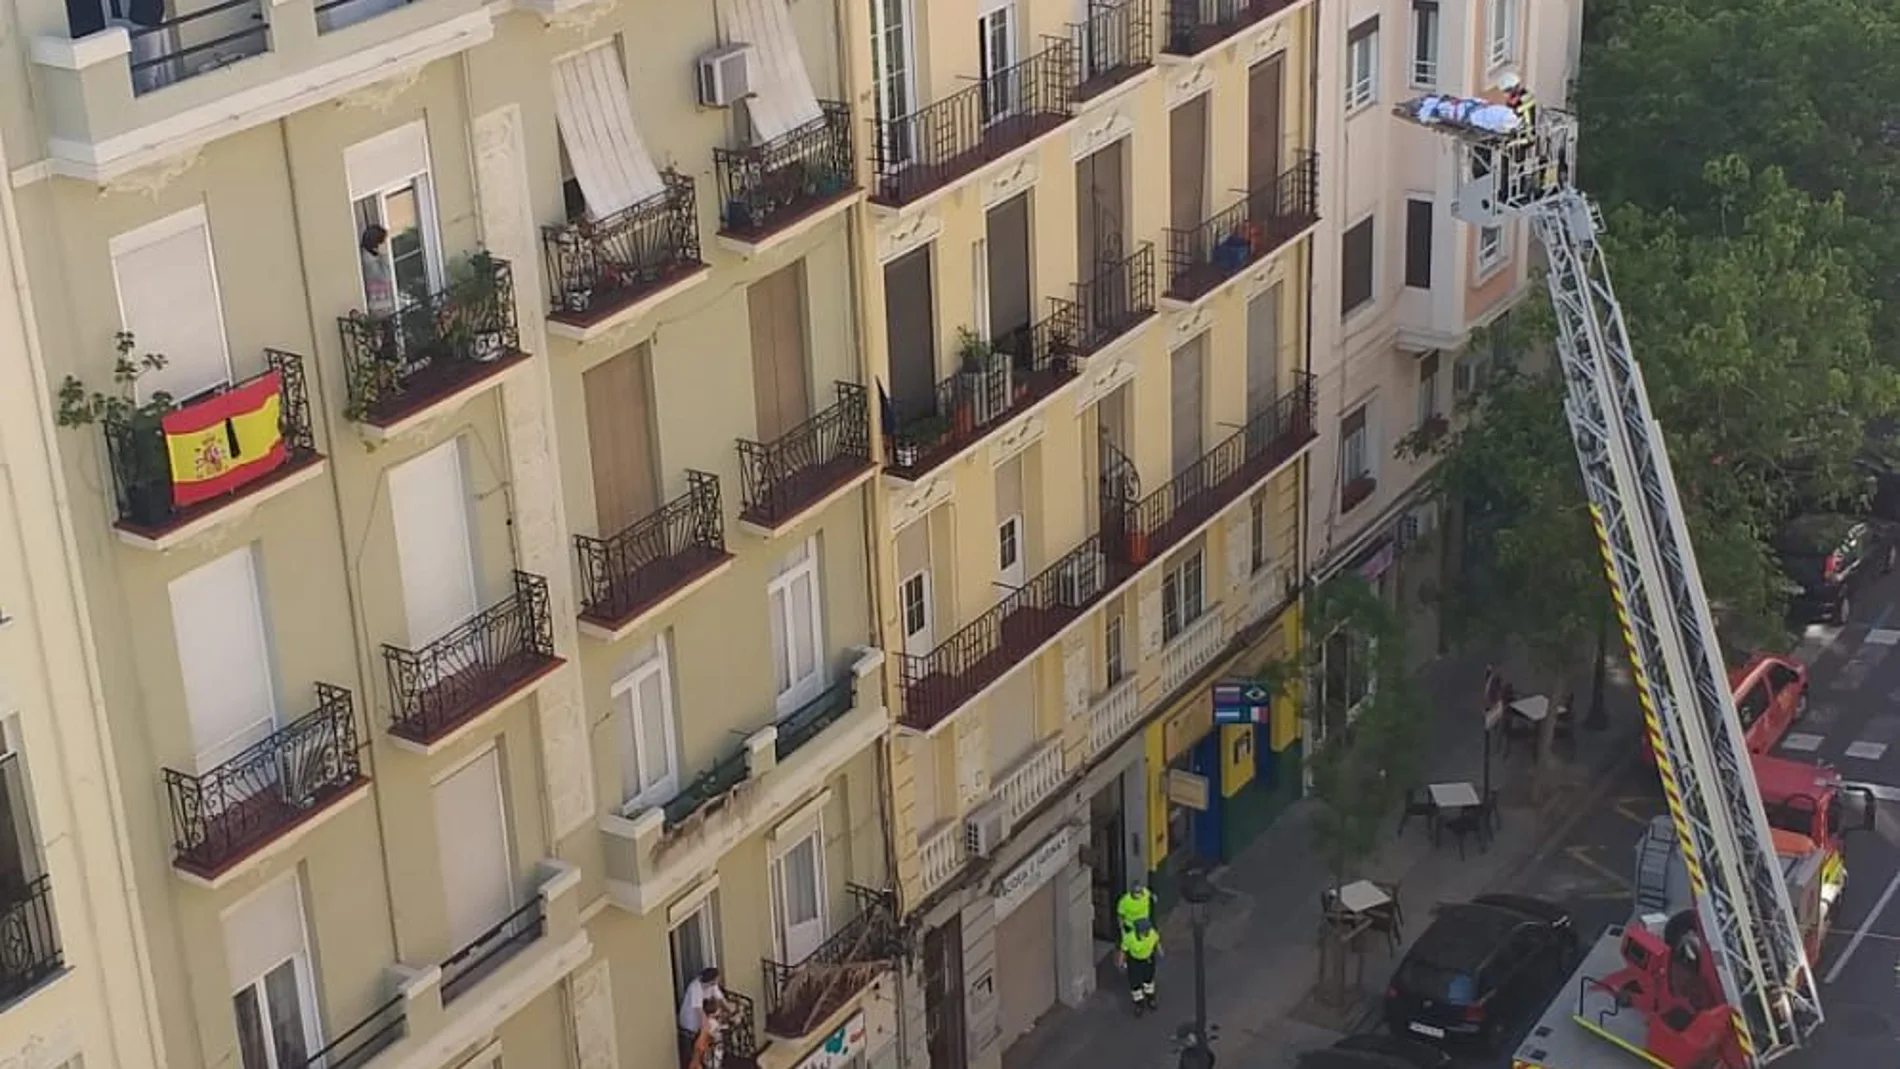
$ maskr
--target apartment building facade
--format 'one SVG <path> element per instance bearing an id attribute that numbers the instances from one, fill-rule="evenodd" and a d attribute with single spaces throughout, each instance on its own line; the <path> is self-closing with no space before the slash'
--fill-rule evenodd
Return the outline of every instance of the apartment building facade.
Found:
<path id="1" fill-rule="evenodd" d="M 1531 234 L 1521 222 L 1481 230 L 1453 220 L 1454 154 L 1441 136 L 1393 117 L 1392 105 L 1423 93 L 1494 94 L 1505 74 L 1517 74 L 1545 106 L 1564 106 L 1580 48 L 1581 4 L 1565 0 L 1364 0 L 1329 7 L 1323 20 L 1320 104 L 1323 150 L 1345 164 L 1326 172 L 1320 199 L 1327 233 L 1318 242 L 1315 367 L 1321 441 L 1314 453 L 1308 565 L 1316 580 L 1354 568 L 1411 621 L 1414 653 L 1427 656 L 1439 643 L 1430 592 L 1446 581 L 1445 503 L 1420 493 L 1431 460 L 1400 452 L 1399 445 L 1441 436 L 1493 357 L 1479 332 L 1526 297 L 1538 299 Z"/>
<path id="2" fill-rule="evenodd" d="M 1315 434 L 1306 352 L 1318 175 L 1312 97 L 1317 4 L 1292 2 L 884 0 L 851 43 L 872 156 L 861 289 L 885 454 L 872 520 L 894 739 L 892 833 L 900 899 L 915 946 L 904 967 L 900 1034 L 907 1065 L 992 1067 L 1046 1009 L 1085 998 L 1114 935 L 1111 905 L 1131 879 L 1169 880 L 1191 858 L 1217 860 L 1241 831 L 1264 821 L 1284 754 L 1297 761 L 1297 718 L 1289 695 L 1257 697 L 1243 724 L 1214 724 L 1211 683 L 1244 675 L 1296 643 L 1306 451 Z"/>
<path id="3" fill-rule="evenodd" d="M 835 3 L 299 0 L 136 4 L 18 0 L 7 14 L 23 63 L 9 66 L 0 116 L 44 402 L 59 406 L 58 454 L 121 798 L 124 877 L 145 934 L 157 1043 L 167 1064 L 237 1069 L 677 1065 L 677 1009 L 689 978 L 716 964 L 733 1010 L 727 1057 L 769 1069 L 884 1061 L 896 1051 L 894 900 L 881 776 L 889 718 L 865 528 L 881 497 L 854 281 L 864 153 L 847 94 L 850 13 Z M 68 856 L 47 850 L 59 916 L 82 914 L 59 890 Z M 95 938 L 139 947 L 100 919 Z"/>

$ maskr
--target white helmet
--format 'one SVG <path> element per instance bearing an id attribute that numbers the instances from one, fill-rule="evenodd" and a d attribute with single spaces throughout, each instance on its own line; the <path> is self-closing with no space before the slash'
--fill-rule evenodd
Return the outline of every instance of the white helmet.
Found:
<path id="1" fill-rule="evenodd" d="M 1514 72 L 1506 72 L 1498 80 L 1499 89 L 1508 92 L 1522 88 L 1523 83 L 1519 75 Z"/>

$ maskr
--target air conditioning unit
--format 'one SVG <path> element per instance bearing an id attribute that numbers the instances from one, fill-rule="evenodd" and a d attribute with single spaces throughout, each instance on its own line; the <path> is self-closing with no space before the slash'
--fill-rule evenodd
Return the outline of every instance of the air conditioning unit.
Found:
<path id="1" fill-rule="evenodd" d="M 1057 574 L 1057 595 L 1062 604 L 1069 606 L 1085 605 L 1101 592 L 1105 567 L 1105 559 L 1102 553 L 1098 550 L 1072 559 L 1064 564 Z"/>
<path id="2" fill-rule="evenodd" d="M 736 43 L 723 46 L 700 55 L 697 62 L 697 92 L 699 105 L 706 107 L 729 107 L 749 95 L 750 74 L 755 50 L 751 44 Z"/>
<path id="3" fill-rule="evenodd" d="M 973 858 L 983 858 L 991 856 L 1005 838 L 1006 824 L 1002 807 L 995 803 L 988 803 L 974 810 L 965 820 L 964 830 L 966 853 Z"/>

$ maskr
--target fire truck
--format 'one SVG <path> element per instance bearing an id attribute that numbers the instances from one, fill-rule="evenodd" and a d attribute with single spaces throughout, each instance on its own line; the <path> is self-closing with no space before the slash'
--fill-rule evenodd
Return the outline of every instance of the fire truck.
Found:
<path id="1" fill-rule="evenodd" d="M 1545 106 L 1529 122 L 1491 105 L 1434 94 L 1397 106 L 1397 116 L 1449 137 L 1458 184 L 1451 213 L 1466 224 L 1492 228 L 1525 222 L 1546 254 L 1545 280 L 1557 319 L 1554 352 L 1565 390 L 1564 409 L 1665 802 L 1674 863 L 1681 868 L 1684 908 L 1643 914 L 1596 945 L 1581 967 L 1589 998 L 1542 1036 L 1561 1059 L 1519 1060 L 1519 1069 L 1610 1069 L 1636 1060 L 1667 1069 L 1755 1069 L 1803 1046 L 1824 1021 L 1808 938 L 1761 794 L 1744 727 L 1737 710 L 1663 436 L 1653 413 L 1601 246 L 1601 211 L 1574 183 L 1578 132 L 1574 115 Z"/>

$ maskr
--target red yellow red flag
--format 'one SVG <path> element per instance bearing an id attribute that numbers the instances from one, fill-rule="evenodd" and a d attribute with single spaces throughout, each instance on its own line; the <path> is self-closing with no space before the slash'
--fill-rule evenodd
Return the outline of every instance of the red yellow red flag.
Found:
<path id="1" fill-rule="evenodd" d="M 169 456 L 175 506 L 182 507 L 228 493 L 277 469 L 287 457 L 280 427 L 282 399 L 281 375 L 274 370 L 243 386 L 193 404 L 165 416 L 161 423 Z"/>

